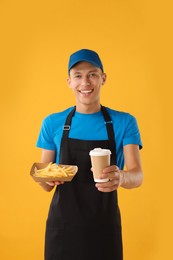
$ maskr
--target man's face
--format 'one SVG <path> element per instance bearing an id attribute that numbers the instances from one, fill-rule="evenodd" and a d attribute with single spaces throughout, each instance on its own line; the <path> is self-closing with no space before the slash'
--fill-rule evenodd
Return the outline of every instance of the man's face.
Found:
<path id="1" fill-rule="evenodd" d="M 106 78 L 106 74 L 102 72 L 101 68 L 96 67 L 91 64 L 87 62 L 79 62 L 81 63 L 77 63 L 70 71 L 70 74 L 68 80 L 68 84 L 70 88 L 72 88 L 76 98 L 77 106 L 82 105 L 92 105 L 100 103 L 100 91 L 101 85 L 105 84 Z"/>

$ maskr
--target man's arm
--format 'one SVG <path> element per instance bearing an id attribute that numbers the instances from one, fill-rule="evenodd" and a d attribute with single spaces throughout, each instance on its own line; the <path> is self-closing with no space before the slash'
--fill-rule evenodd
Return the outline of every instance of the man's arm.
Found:
<path id="1" fill-rule="evenodd" d="M 42 149 L 41 159 L 41 163 L 44 163 L 55 162 L 55 151 L 51 150 Z M 64 183 L 62 182 L 51 182 L 43 183 L 39 182 L 39 184 L 44 190 L 49 192 L 50 191 L 54 188 L 55 185 L 58 185 Z"/>
<path id="2" fill-rule="evenodd" d="M 125 160 L 126 170 L 119 170 L 119 169 L 116 165 L 112 165 L 108 167 L 103 170 L 102 178 L 109 178 L 110 180 L 109 182 L 103 183 L 97 183 L 96 186 L 100 191 L 105 192 L 109 192 L 115 190 L 120 186 L 124 188 L 131 189 L 137 187 L 141 185 L 143 180 L 143 175 L 140 157 L 139 150 L 139 146 L 130 144 L 125 146 L 124 147 L 124 156 Z"/>
<path id="3" fill-rule="evenodd" d="M 139 146 L 137 145 L 128 145 L 124 146 L 124 154 L 126 169 L 128 170 L 120 171 L 121 179 L 121 181 L 120 186 L 125 188 L 129 189 L 137 187 L 141 185 L 143 180 L 143 175 L 141 162 L 139 150 Z"/>
<path id="4" fill-rule="evenodd" d="M 52 162 L 52 164 L 55 160 L 55 151 L 51 150 L 42 149 L 41 159 L 41 163 L 48 163 Z"/>

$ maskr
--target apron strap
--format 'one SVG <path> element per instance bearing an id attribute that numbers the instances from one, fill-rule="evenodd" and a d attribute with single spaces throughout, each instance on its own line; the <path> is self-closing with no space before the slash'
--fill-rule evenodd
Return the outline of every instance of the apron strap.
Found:
<path id="1" fill-rule="evenodd" d="M 63 127 L 63 134 L 61 143 L 62 142 L 63 144 L 64 140 L 66 140 L 68 137 L 71 125 L 72 117 L 73 117 L 76 110 L 76 106 L 74 106 L 73 110 L 69 113 L 66 119 L 65 125 Z"/>
<path id="2" fill-rule="evenodd" d="M 114 131 L 113 126 L 112 120 L 106 108 L 107 107 L 101 106 L 101 108 L 104 118 L 107 130 L 109 142 L 110 149 L 112 153 L 111 160 L 112 158 L 112 163 L 115 164 L 116 164 L 116 143 Z"/>

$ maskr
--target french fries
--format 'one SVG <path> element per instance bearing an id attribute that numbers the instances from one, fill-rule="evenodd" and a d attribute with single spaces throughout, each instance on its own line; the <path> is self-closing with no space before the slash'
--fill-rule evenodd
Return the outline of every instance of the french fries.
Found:
<path id="1" fill-rule="evenodd" d="M 33 176 L 37 177 L 46 178 L 54 178 L 58 177 L 58 178 L 70 176 L 74 175 L 74 171 L 73 166 L 64 166 L 58 165 L 52 162 L 48 164 L 47 167 L 43 168 L 44 169 L 39 169 L 35 168 L 35 173 L 34 171 Z"/>

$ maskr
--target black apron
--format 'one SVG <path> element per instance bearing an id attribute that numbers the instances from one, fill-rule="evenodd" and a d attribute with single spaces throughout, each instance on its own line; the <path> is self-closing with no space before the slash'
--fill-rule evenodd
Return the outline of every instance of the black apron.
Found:
<path id="1" fill-rule="evenodd" d="M 61 143 L 60 156 L 60 163 L 65 164 L 78 165 L 78 171 L 72 182 L 67 182 L 57 187 L 51 203 L 46 228 L 45 251 L 45 260 L 122 260 L 122 247 L 121 224 L 120 215 L 117 198 L 117 191 L 105 193 L 98 191 L 93 180 L 93 175 L 91 171 L 91 165 L 89 151 L 98 147 L 106 149 L 110 149 L 112 153 L 111 158 L 111 164 L 116 164 L 116 151 L 113 127 L 111 119 L 105 107 L 101 107 L 105 122 L 105 126 L 108 134 L 108 140 L 98 141 L 87 141 L 70 138 L 68 138 L 72 118 L 75 112 L 75 106 L 68 116 L 65 124 Z"/>

